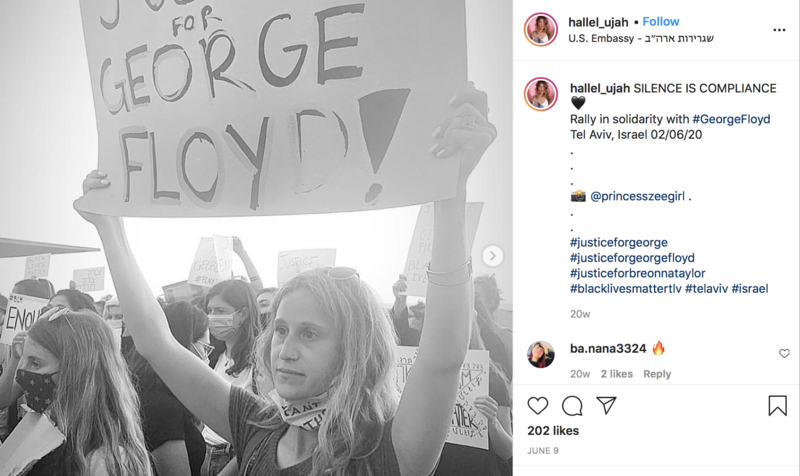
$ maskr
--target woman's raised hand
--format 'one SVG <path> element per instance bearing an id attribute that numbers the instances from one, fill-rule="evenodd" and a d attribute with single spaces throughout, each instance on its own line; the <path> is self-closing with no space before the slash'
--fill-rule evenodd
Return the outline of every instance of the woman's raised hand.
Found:
<path id="1" fill-rule="evenodd" d="M 486 150 L 495 139 L 497 135 L 496 127 L 488 121 L 488 101 L 486 93 L 478 90 L 471 84 L 460 91 L 450 100 L 449 104 L 454 110 L 453 114 L 444 121 L 433 131 L 432 135 L 438 142 L 429 150 L 436 158 L 447 158 L 461 151 L 461 164 L 459 172 L 459 185 L 465 186 L 470 175 Z"/>
<path id="2" fill-rule="evenodd" d="M 93 190 L 98 189 L 107 188 L 110 184 L 105 172 L 98 170 L 94 170 L 86 176 L 83 182 L 83 192 L 84 196 L 90 194 Z M 106 216 L 80 210 L 76 205 L 80 199 L 77 199 L 74 204 L 75 209 L 83 218 L 97 227 L 117 223 L 121 223 L 121 219 L 118 217 Z"/>

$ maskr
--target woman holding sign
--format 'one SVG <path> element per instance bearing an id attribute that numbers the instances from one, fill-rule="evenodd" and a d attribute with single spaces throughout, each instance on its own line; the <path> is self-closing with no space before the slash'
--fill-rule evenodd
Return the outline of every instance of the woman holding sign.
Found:
<path id="1" fill-rule="evenodd" d="M 435 143 L 430 153 L 440 160 L 460 160 L 455 198 L 436 202 L 433 250 L 430 264 L 425 325 L 414 370 L 410 375 L 401 399 L 397 400 L 393 377 L 395 344 L 391 325 L 374 291 L 350 268 L 316 269 L 293 278 L 280 290 L 273 303 L 274 319 L 257 343 L 256 364 L 272 377 L 276 386 L 269 403 L 224 380 L 171 338 L 166 320 L 133 256 L 120 218 L 81 212 L 98 230 L 120 298 L 130 316 L 129 328 L 138 348 L 185 406 L 220 435 L 233 442 L 239 457 L 239 475 L 264 475 L 428 475 L 434 471 L 449 430 L 461 368 L 468 346 L 473 297 L 472 270 L 465 228 L 466 182 L 497 131 L 486 119 L 486 95 L 470 87 L 451 98 L 454 114 L 432 133 Z M 84 193 L 108 186 L 105 173 L 94 171 L 84 181 Z"/>

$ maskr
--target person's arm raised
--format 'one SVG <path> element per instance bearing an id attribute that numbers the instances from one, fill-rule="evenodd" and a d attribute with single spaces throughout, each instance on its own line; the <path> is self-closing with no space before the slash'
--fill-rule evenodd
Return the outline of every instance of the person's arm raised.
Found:
<path id="1" fill-rule="evenodd" d="M 486 149 L 496 137 L 496 129 L 487 120 L 486 95 L 470 86 L 455 96 L 450 103 L 457 111 L 432 134 L 439 142 L 431 151 L 437 158 L 444 159 L 453 155 L 460 156 L 460 167 L 455 198 L 435 203 L 433 246 L 427 292 L 426 315 L 416 362 L 406 384 L 392 428 L 392 439 L 402 475 L 428 475 L 435 467 L 447 435 L 457 394 L 459 376 L 469 343 L 470 312 L 474 312 L 470 254 L 466 234 L 466 182 Z"/>
<path id="2" fill-rule="evenodd" d="M 94 214 L 82 211 L 78 207 L 79 200 L 76 204 L 76 208 L 82 216 L 96 227 L 102 242 L 110 272 L 116 288 L 121 306 L 125 314 L 126 326 L 134 340 L 138 352 L 145 357 L 174 394 L 187 409 L 221 436 L 230 441 L 231 433 L 228 416 L 230 385 L 193 354 L 182 346 L 173 338 L 162 308 L 151 292 L 130 248 L 121 218 Z M 94 189 L 107 187 L 109 183 L 104 172 L 92 171 L 83 182 L 84 194 L 88 194 Z"/>
<path id="3" fill-rule="evenodd" d="M 255 266 L 244 247 L 241 241 L 238 237 L 234 236 L 233 239 L 233 244 L 234 252 L 240 257 L 245 267 L 251 286 L 257 294 L 263 287 L 263 281 L 259 275 Z"/>

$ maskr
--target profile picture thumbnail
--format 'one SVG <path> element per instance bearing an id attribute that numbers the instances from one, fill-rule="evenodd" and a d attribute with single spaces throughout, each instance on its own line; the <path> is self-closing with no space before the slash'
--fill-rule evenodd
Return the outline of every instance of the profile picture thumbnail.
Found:
<path id="1" fill-rule="evenodd" d="M 558 27 L 557 23 L 553 17 L 546 13 L 540 12 L 532 15 L 526 20 L 525 27 L 526 37 L 531 44 L 538 47 L 550 45 L 555 39 L 558 33 Z"/>
<path id="2" fill-rule="evenodd" d="M 529 363 L 536 368 L 543 368 L 547 367 L 553 363 L 555 355 L 554 349 L 548 342 L 542 341 L 535 342 L 529 347 L 527 355 Z"/>
<path id="3" fill-rule="evenodd" d="M 525 91 L 525 96 L 527 104 L 533 109 L 537 111 L 547 111 L 558 101 L 558 91 L 554 83 L 549 79 L 542 77 L 536 77 L 527 84 Z"/>

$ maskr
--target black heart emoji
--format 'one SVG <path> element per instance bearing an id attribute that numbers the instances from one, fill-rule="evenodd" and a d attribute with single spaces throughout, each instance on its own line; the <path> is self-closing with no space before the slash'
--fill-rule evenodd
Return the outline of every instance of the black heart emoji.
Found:
<path id="1" fill-rule="evenodd" d="M 573 96 L 571 100 L 573 105 L 577 108 L 576 109 L 580 110 L 583 105 L 585 104 L 586 100 L 584 96 L 576 97 L 578 96 Z"/>

